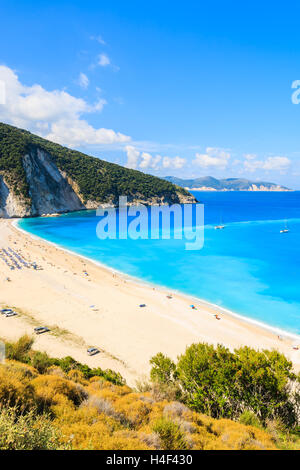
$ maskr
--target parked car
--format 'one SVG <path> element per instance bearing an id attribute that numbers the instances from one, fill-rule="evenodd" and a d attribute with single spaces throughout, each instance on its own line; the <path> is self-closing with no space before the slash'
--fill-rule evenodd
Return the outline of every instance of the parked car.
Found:
<path id="1" fill-rule="evenodd" d="M 10 317 L 18 315 L 17 314 L 17 313 L 13 311 L 9 312 L 8 311 L 5 315 L 6 317 Z"/>
<path id="2" fill-rule="evenodd" d="M 51 331 L 46 327 L 36 327 L 35 329 L 34 327 L 34 331 L 36 334 L 40 334 Z"/>
<path id="3" fill-rule="evenodd" d="M 8 313 L 10 313 L 14 311 L 11 309 L 2 309 L 1 311 L 0 309 L 1 314 L 6 315 Z"/>
<path id="4" fill-rule="evenodd" d="M 92 347 L 88 349 L 87 352 L 89 356 L 92 356 L 96 354 L 100 353 L 100 350 L 96 348 Z"/>

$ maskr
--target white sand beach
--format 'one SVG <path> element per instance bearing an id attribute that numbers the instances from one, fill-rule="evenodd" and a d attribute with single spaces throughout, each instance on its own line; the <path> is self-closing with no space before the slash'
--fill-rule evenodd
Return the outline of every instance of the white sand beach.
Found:
<path id="1" fill-rule="evenodd" d="M 134 385 L 137 379 L 148 377 L 150 369 L 149 359 L 158 352 L 162 352 L 175 359 L 193 342 L 221 343 L 231 348 L 247 345 L 259 349 L 278 349 L 293 361 L 296 370 L 300 370 L 300 351 L 292 349 L 293 339 L 284 335 L 280 340 L 276 333 L 223 312 L 219 311 L 220 321 L 215 318 L 216 311 L 214 307 L 162 289 L 144 285 L 80 257 L 69 253 L 47 242 L 30 236 L 14 227 L 12 220 L 0 219 L 0 249 L 10 247 L 28 262 L 36 262 L 42 269 L 25 268 L 12 270 L 0 258 L 0 308 L 8 307 L 16 309 L 18 316 L 8 318 L 0 314 L 0 335 L 2 339 L 15 340 L 25 333 L 33 334 L 34 326 L 47 326 L 52 331 L 35 337 L 34 349 L 44 351 L 54 357 L 72 356 L 77 360 L 93 367 L 109 368 L 121 373 L 130 385 Z M 101 353 L 92 357 L 88 356 L 86 351 L 89 346 L 99 347 Z M 190 304 L 194 304 L 197 309 L 191 309 Z M 139 304 L 147 304 L 142 309 Z"/>

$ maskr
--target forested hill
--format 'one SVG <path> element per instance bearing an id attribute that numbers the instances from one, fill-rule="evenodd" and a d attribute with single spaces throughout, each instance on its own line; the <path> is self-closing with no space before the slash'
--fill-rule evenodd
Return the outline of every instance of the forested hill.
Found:
<path id="1" fill-rule="evenodd" d="M 101 203 L 117 203 L 119 195 L 127 195 L 129 202 L 160 203 L 195 202 L 194 197 L 181 187 L 177 187 L 163 179 L 105 161 L 62 146 L 44 139 L 27 131 L 0 122 L 0 217 L 20 217 L 88 208 L 95 208 Z"/>

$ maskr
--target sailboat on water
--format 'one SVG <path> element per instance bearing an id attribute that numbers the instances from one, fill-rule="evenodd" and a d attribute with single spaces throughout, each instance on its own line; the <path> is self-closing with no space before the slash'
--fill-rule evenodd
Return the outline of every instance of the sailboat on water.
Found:
<path id="1" fill-rule="evenodd" d="M 287 224 L 287 221 L 285 221 L 285 225 L 284 229 L 280 230 L 280 233 L 288 233 L 290 231 Z"/>
<path id="2" fill-rule="evenodd" d="M 224 229 L 225 227 L 225 226 L 222 222 L 222 216 L 220 216 L 220 224 L 215 226 L 214 228 L 217 229 L 221 230 L 219 229 Z"/>

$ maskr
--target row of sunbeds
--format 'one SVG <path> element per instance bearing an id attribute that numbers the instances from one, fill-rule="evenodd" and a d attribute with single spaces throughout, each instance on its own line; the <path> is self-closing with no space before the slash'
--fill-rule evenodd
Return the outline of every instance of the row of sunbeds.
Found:
<path id="1" fill-rule="evenodd" d="M 17 269 L 19 270 L 23 268 L 23 267 L 36 269 L 40 269 L 37 264 L 37 263 L 34 262 L 30 263 L 25 260 L 22 256 L 10 247 L 7 249 L 4 248 L 0 249 L 0 259 L 12 270 Z"/>

